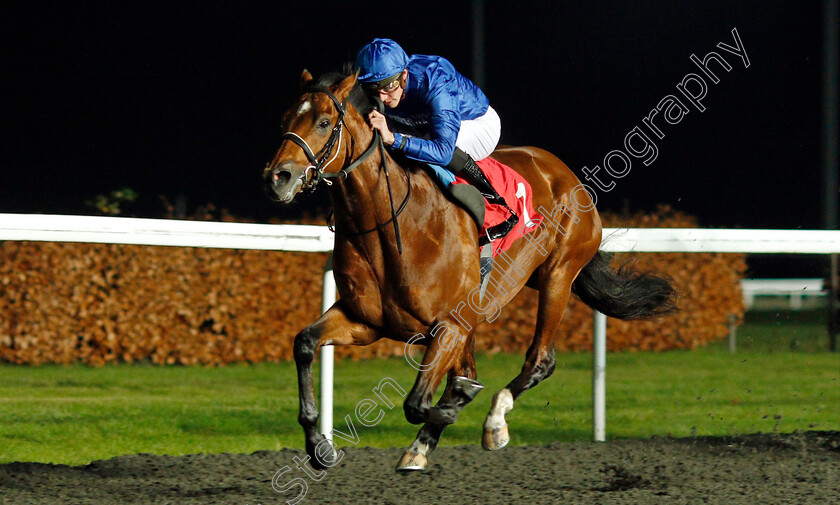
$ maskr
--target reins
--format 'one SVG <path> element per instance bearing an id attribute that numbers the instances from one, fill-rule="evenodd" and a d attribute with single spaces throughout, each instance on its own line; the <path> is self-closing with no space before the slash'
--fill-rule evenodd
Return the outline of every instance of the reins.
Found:
<path id="1" fill-rule="evenodd" d="M 281 136 L 281 140 L 290 140 L 302 149 L 310 163 L 306 168 L 301 176 L 303 189 L 307 191 L 313 191 L 322 180 L 328 185 L 333 185 L 330 179 L 337 178 L 345 180 L 351 172 L 359 166 L 378 148 L 380 153 L 380 168 L 385 174 L 391 213 L 391 218 L 371 229 L 352 233 L 342 233 L 347 236 L 358 236 L 376 231 L 393 222 L 398 252 L 402 254 L 402 245 L 397 216 L 404 210 L 411 195 L 410 171 L 403 167 L 406 174 L 407 186 L 406 196 L 399 208 L 395 210 L 393 196 L 384 144 L 378 131 L 374 130 L 374 138 L 366 150 L 355 160 L 345 167 L 336 172 L 325 173 L 326 166 L 336 159 L 337 154 L 327 161 L 337 141 L 340 149 L 342 129 L 347 127 L 343 120 L 346 113 L 346 103 L 339 102 L 336 96 L 326 88 L 318 87 L 307 88 L 306 92 L 326 94 L 333 102 L 339 115 L 330 137 L 322 150 L 322 154 L 319 159 L 304 139 L 299 135 L 293 132 L 286 132 Z M 328 226 L 331 231 L 336 232 L 333 226 L 328 221 Z"/>

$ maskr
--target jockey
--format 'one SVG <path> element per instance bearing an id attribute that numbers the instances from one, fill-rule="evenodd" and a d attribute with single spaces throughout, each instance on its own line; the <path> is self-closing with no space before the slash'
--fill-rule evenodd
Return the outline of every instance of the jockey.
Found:
<path id="1" fill-rule="evenodd" d="M 384 143 L 408 158 L 428 164 L 453 197 L 463 202 L 481 227 L 483 223 L 484 200 L 476 196 L 480 209 L 464 195 L 466 189 L 476 194 L 476 187 L 489 203 L 502 205 L 512 214 L 506 221 L 487 230 L 487 239 L 491 241 L 507 235 L 518 221 L 518 217 L 491 185 L 475 161 L 488 157 L 498 144 L 500 133 L 500 119 L 483 92 L 471 81 L 456 71 L 449 61 L 439 56 L 419 55 L 410 56 L 393 40 L 376 38 L 359 51 L 356 60 L 359 75 L 358 80 L 369 94 L 379 97 L 388 109 L 385 116 L 374 109 L 368 118 L 373 128 L 379 131 Z M 474 187 L 450 184 L 455 180 L 453 173 L 469 181 Z"/>

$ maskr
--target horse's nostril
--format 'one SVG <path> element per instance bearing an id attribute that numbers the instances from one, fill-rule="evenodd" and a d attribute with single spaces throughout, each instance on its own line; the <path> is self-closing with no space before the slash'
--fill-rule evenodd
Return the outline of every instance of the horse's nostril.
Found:
<path id="1" fill-rule="evenodd" d="M 274 172 L 272 176 L 272 179 L 275 186 L 282 186 L 289 182 L 291 178 L 291 174 L 289 171 L 283 170 L 284 171 Z"/>

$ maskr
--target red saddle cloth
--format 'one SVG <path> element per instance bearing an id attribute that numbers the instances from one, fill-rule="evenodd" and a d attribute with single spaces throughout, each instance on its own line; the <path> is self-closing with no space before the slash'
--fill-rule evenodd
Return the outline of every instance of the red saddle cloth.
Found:
<path id="1" fill-rule="evenodd" d="M 533 230 L 543 218 L 533 210 L 531 186 L 523 177 L 511 168 L 489 157 L 476 162 L 494 188 L 505 200 L 519 218 L 518 222 L 510 233 L 504 237 L 493 241 L 492 245 L 494 258 L 500 251 L 505 251 L 519 238 Z M 500 204 L 490 204 L 485 201 L 485 221 L 480 233 L 484 233 L 486 229 L 501 223 L 509 217 L 510 213 Z M 456 175 L 454 184 L 469 184 L 466 180 Z"/>

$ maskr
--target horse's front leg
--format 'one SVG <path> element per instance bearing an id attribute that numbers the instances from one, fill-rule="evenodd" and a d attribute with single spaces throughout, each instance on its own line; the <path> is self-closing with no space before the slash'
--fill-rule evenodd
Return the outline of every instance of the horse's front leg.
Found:
<path id="1" fill-rule="evenodd" d="M 428 455 L 434 450 L 445 427 L 455 422 L 459 411 L 471 401 L 483 387 L 475 378 L 476 373 L 473 355 L 473 331 L 466 332 L 456 325 L 445 323 L 437 325 L 426 339 L 427 349 L 422 364 L 413 363 L 420 372 L 411 393 L 407 396 L 404 406 L 407 420 L 415 424 L 425 422 L 411 446 L 404 453 L 397 466 L 397 471 L 423 470 L 426 465 Z M 448 379 L 446 388 L 436 407 L 431 407 L 431 400 L 442 379 L 448 372 Z"/>
<path id="2" fill-rule="evenodd" d="M 456 420 L 459 411 L 465 407 L 484 388 L 475 378 L 475 368 L 468 371 L 458 372 L 454 369 L 449 372 L 446 389 L 429 417 L 438 422 L 429 421 L 425 423 L 418 433 L 413 443 L 404 453 L 396 468 L 400 472 L 424 470 L 430 453 L 435 449 L 445 428 Z"/>
<path id="3" fill-rule="evenodd" d="M 312 371 L 312 364 L 317 350 L 324 345 L 366 345 L 380 339 L 379 332 L 368 326 L 350 318 L 340 299 L 320 319 L 297 334 L 294 341 L 294 355 L 297 371 L 300 403 L 299 422 L 304 431 L 307 452 L 312 466 L 318 470 L 333 466 L 337 457 L 331 442 L 318 430 L 319 414 Z"/>

